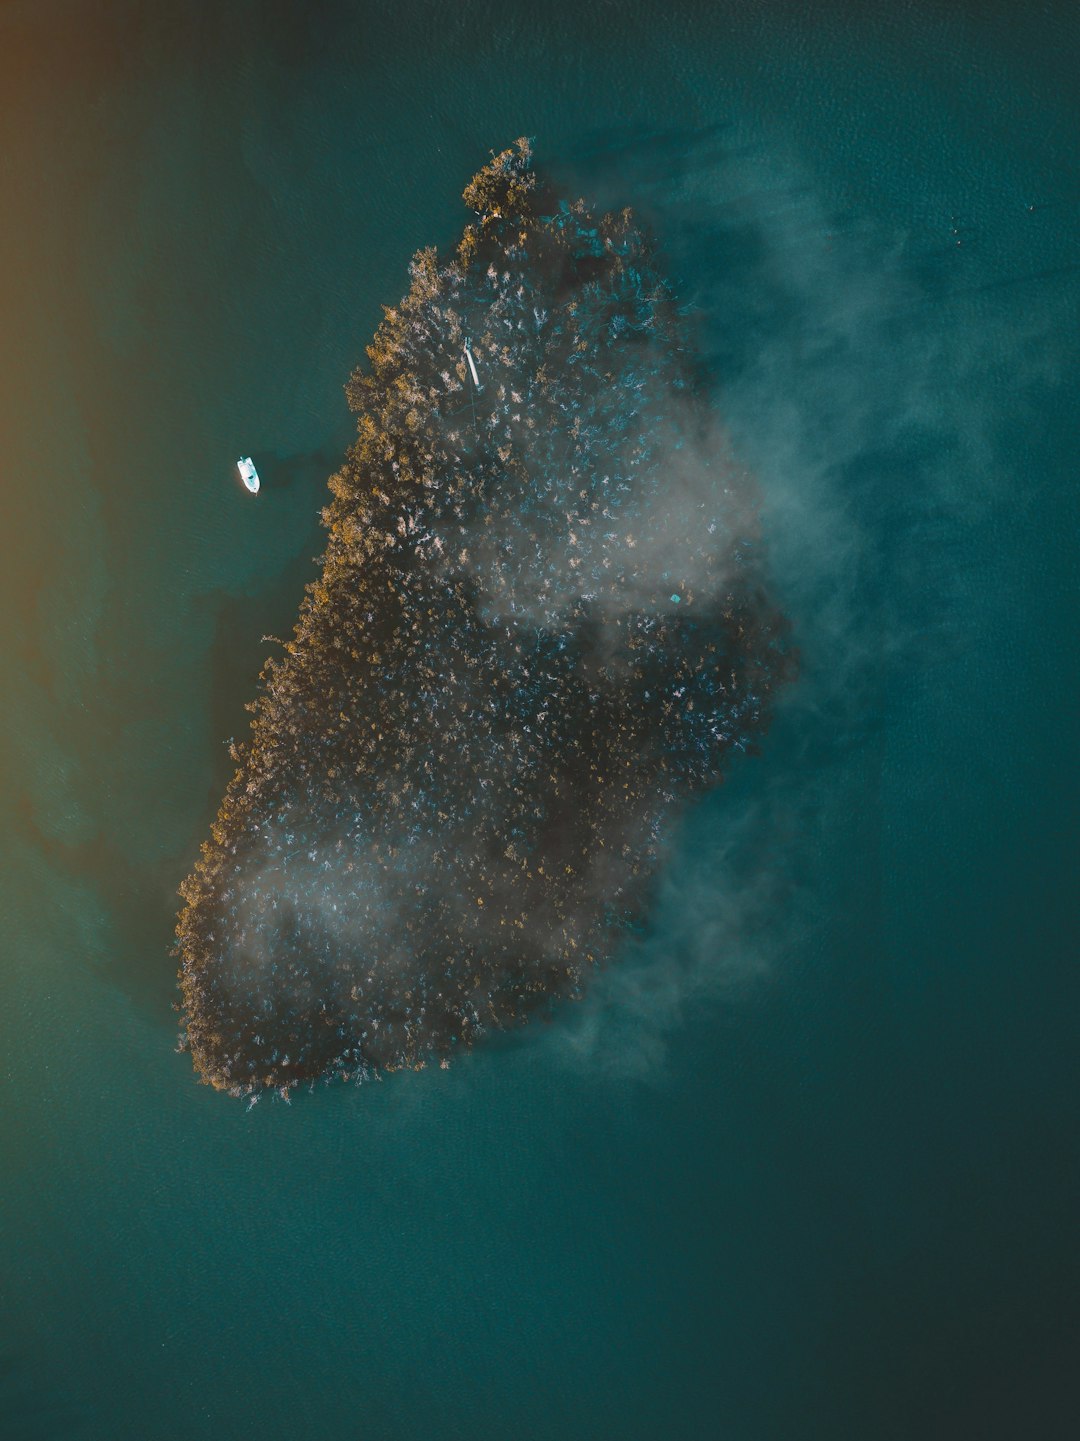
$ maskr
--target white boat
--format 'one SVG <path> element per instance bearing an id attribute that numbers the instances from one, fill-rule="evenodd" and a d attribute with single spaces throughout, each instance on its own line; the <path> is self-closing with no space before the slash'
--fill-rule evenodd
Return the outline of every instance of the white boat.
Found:
<path id="1" fill-rule="evenodd" d="M 250 456 L 240 458 L 237 462 L 237 467 L 243 482 L 247 489 L 254 494 L 259 493 L 260 483 L 259 476 L 253 461 Z"/>
<path id="2" fill-rule="evenodd" d="M 473 356 L 470 339 L 466 338 L 464 344 L 464 351 L 471 373 L 474 386 L 477 394 L 481 393 L 483 388 L 479 381 L 476 365 Z"/>

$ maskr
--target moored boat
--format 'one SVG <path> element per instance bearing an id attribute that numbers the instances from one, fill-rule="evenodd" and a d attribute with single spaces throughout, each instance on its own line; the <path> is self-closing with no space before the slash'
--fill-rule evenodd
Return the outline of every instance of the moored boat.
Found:
<path id="1" fill-rule="evenodd" d="M 260 479 L 251 456 L 238 458 L 237 467 L 245 487 L 254 494 L 258 493 L 260 486 Z"/>

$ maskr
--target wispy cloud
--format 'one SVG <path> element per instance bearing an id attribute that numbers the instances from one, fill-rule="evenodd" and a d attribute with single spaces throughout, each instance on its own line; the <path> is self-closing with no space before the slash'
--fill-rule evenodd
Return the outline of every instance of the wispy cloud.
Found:
<path id="1" fill-rule="evenodd" d="M 752 990 L 820 923 L 814 892 L 797 878 L 851 757 L 879 722 L 886 677 L 954 656 L 965 640 L 955 632 L 954 588 L 963 581 L 949 563 L 959 535 L 1007 494 L 1022 506 L 1028 486 L 1006 460 L 1001 436 L 1030 420 L 1065 373 L 1051 300 L 990 285 L 984 264 L 960 270 L 941 245 L 828 209 L 811 171 L 794 156 L 738 147 L 712 136 L 681 139 L 668 164 L 654 167 L 645 202 L 712 370 L 716 432 L 757 481 L 770 587 L 790 617 L 802 659 L 801 678 L 780 700 L 786 745 L 761 763 L 752 787 L 705 802 L 708 824 L 692 821 L 694 845 L 678 846 L 660 885 L 654 931 L 632 943 L 560 1029 L 558 1054 L 613 1076 L 643 1080 L 663 1076 L 671 1042 L 693 1007 Z M 618 185 L 625 187 L 636 160 L 626 153 L 612 157 Z M 591 161 L 588 184 L 603 183 L 603 154 Z"/>

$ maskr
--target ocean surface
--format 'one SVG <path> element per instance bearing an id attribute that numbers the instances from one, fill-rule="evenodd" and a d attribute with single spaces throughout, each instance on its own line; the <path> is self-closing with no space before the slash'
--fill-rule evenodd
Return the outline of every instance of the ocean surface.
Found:
<path id="1" fill-rule="evenodd" d="M 1080 1413 L 1080 982 L 1077 964 L 1077 544 L 1080 413 L 1080 16 L 1074 4 L 464 3 L 189 5 L 11 0 L 0 6 L 0 903 L 0 1437 L 7 1438 L 260 1438 L 816 1441 L 1075 1437 Z M 341 388 L 421 245 L 452 246 L 466 218 L 460 189 L 491 153 L 525 133 L 547 172 L 594 204 L 633 207 L 650 223 L 716 388 L 719 421 L 759 482 L 774 591 L 792 620 L 803 664 L 761 749 L 684 819 L 647 928 L 581 1003 L 454 1066 L 246 1109 L 198 1084 L 175 1046 L 174 894 L 214 816 L 270 634 L 286 634 L 321 545 L 317 514 L 352 425 Z M 257 501 L 240 488 L 233 462 L 251 452 L 264 479 Z"/>

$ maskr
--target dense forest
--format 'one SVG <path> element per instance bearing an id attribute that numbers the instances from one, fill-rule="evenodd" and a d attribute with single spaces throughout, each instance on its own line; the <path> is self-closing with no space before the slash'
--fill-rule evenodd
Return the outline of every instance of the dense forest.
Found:
<path id="1" fill-rule="evenodd" d="M 306 588 L 292 639 L 263 667 L 248 740 L 234 749 L 237 768 L 183 895 L 178 931 L 183 1036 L 202 1079 L 240 1096 L 335 1076 L 346 1080 L 437 1061 L 582 990 L 591 968 L 615 955 L 626 926 L 643 918 L 672 814 L 688 796 L 718 782 L 730 752 L 749 748 L 765 726 L 770 693 L 793 669 L 785 625 L 764 591 L 752 483 L 731 457 L 652 247 L 628 211 L 598 218 L 539 183 L 524 139 L 483 168 L 463 192 L 474 217 L 449 259 L 425 249 L 412 259 L 408 294 L 385 317 L 346 391 L 358 429 L 322 515 L 328 535 L 319 578 Z"/>

